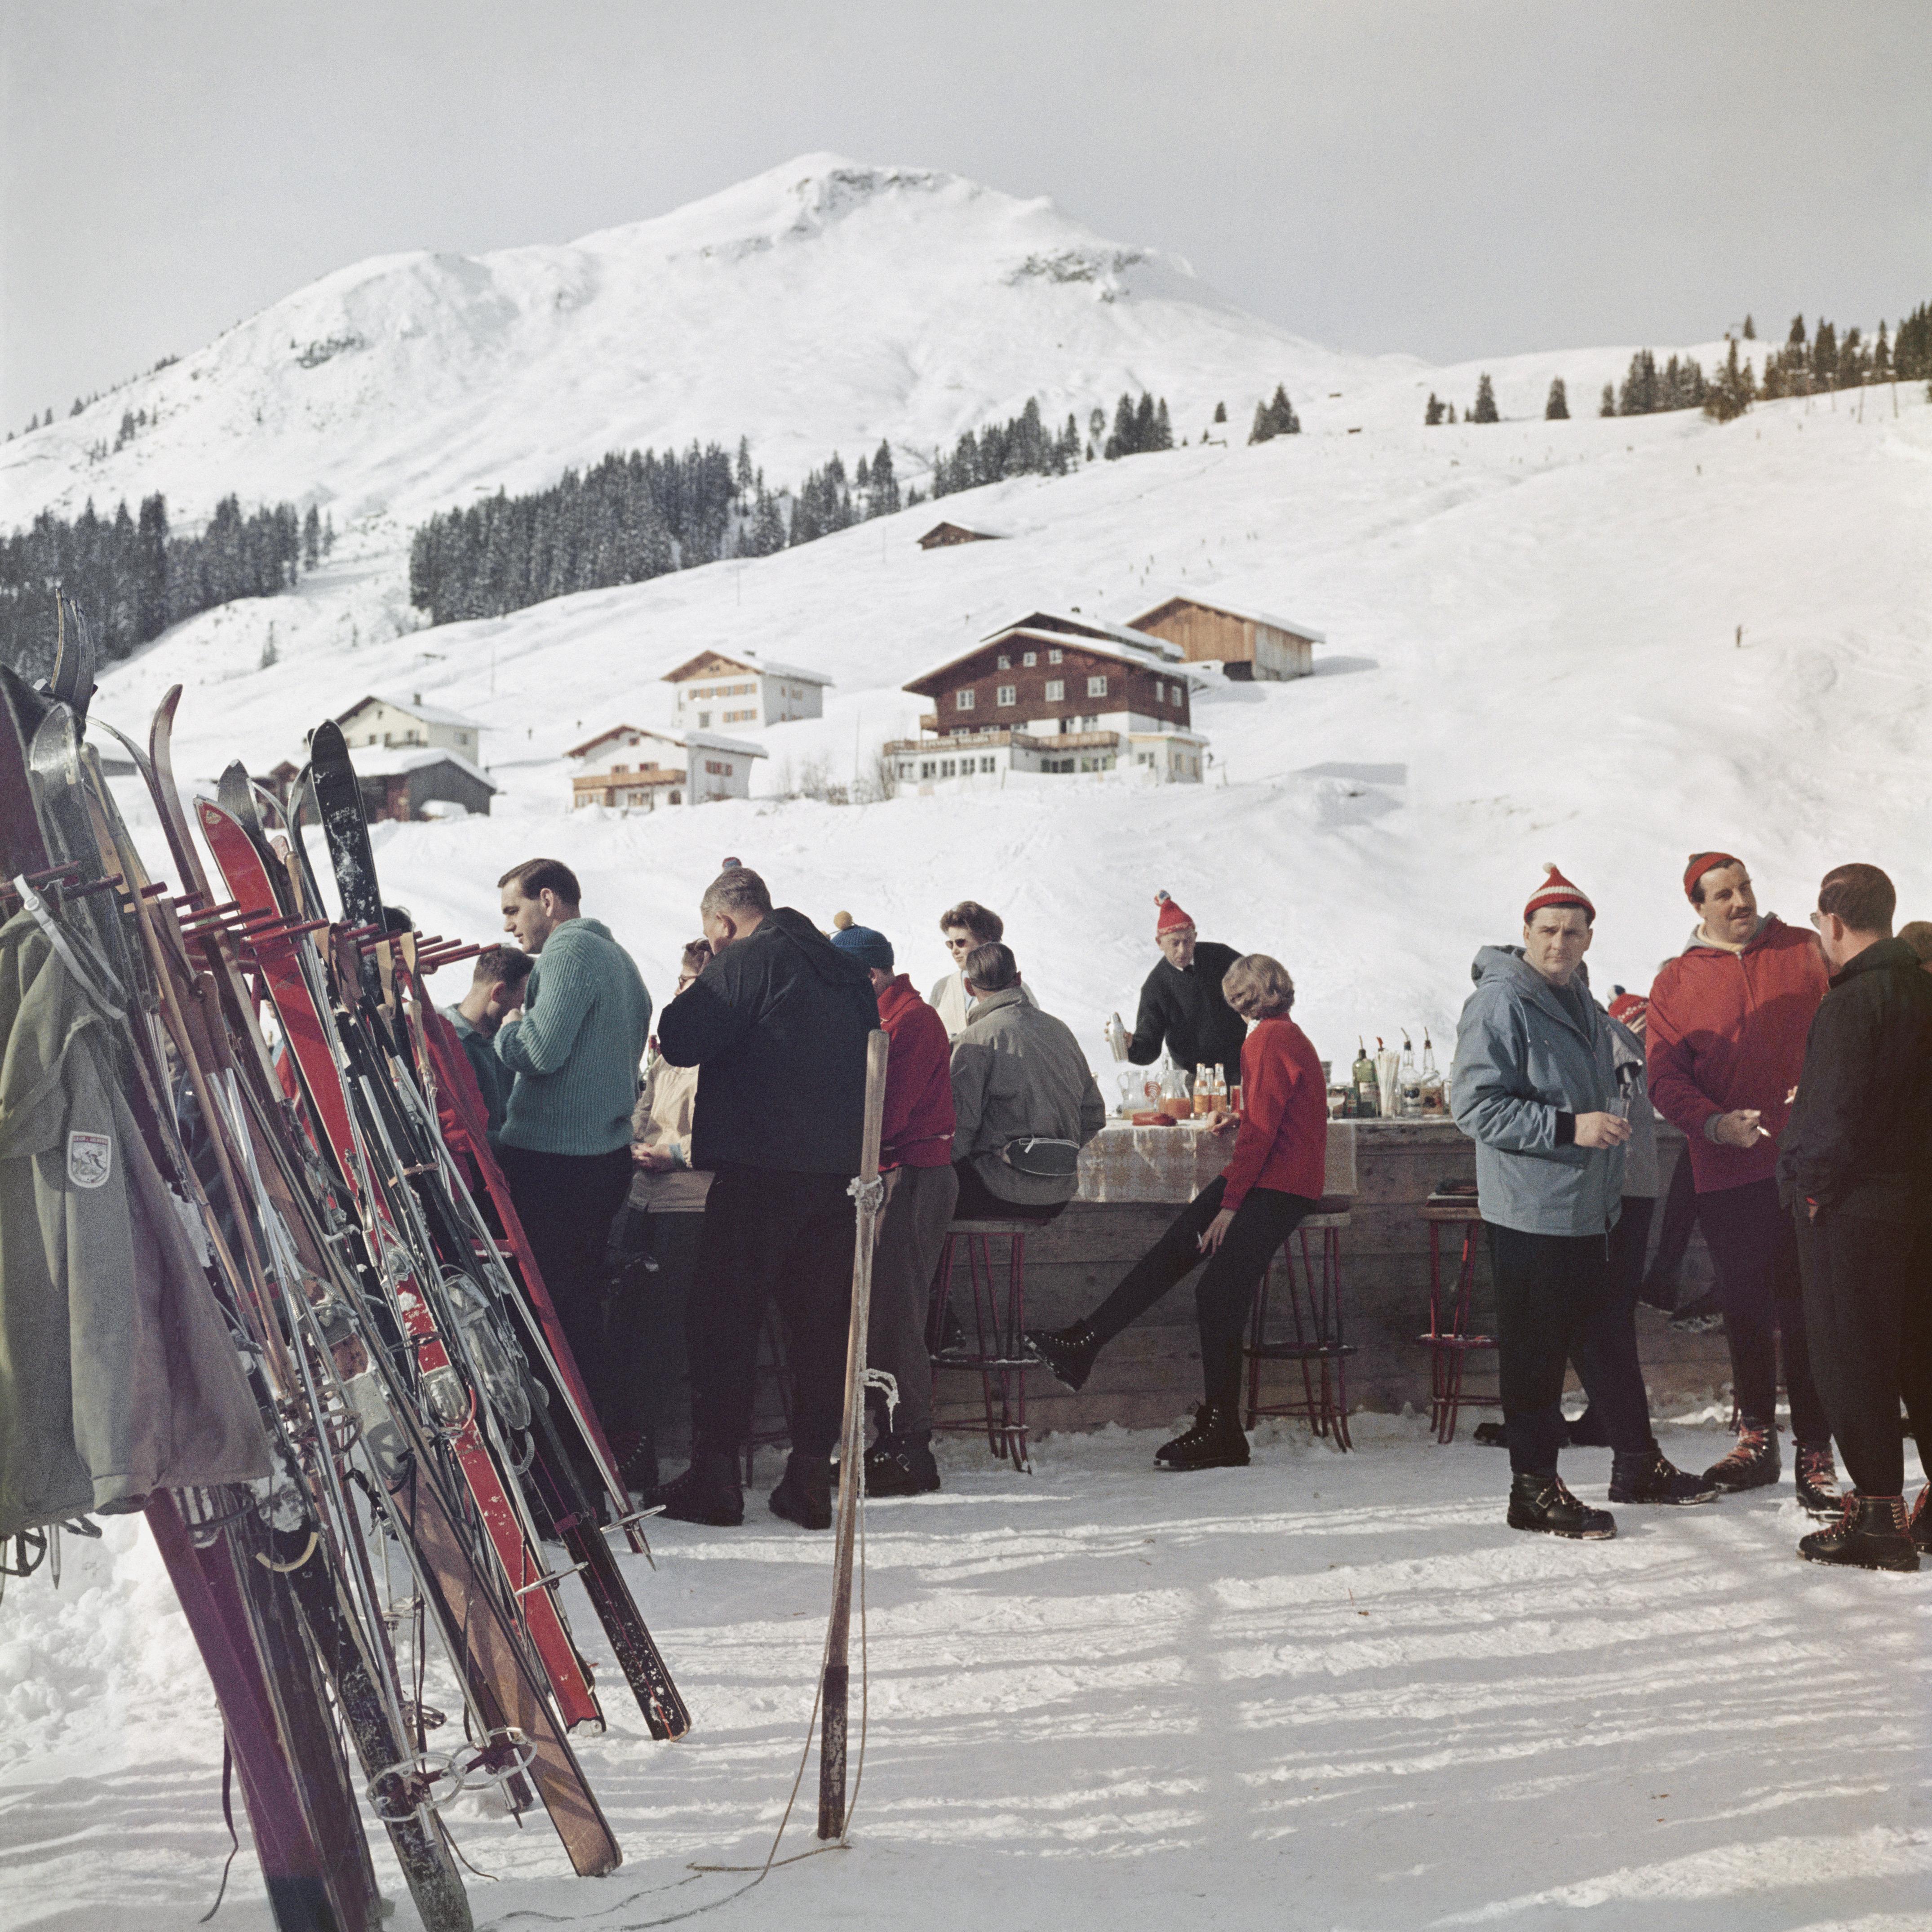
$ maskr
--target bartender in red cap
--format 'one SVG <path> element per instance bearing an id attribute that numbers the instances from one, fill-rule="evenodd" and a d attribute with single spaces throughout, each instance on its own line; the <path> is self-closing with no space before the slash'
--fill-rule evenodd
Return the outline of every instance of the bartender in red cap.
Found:
<path id="1" fill-rule="evenodd" d="M 1698 1219 L 1716 1268 L 1740 1420 L 1734 1449 L 1706 1474 L 1722 1488 L 1739 1490 L 1776 1484 L 1781 1467 L 1775 1417 L 1779 1338 L 1790 1400 L 1798 1502 L 1816 1514 L 1837 1514 L 1839 1502 L 1828 1422 L 1809 1369 L 1795 1228 L 1778 1200 L 1778 1144 L 1804 1061 L 1808 1029 L 1828 987 L 1828 970 L 1814 935 L 1759 911 L 1748 868 L 1729 852 L 1707 850 L 1690 856 L 1682 886 L 1699 918 L 1682 954 L 1666 963 L 1652 987 L 1646 1032 L 1650 1096 L 1658 1112 L 1686 1134 L 1697 1196 Z"/>
<path id="2" fill-rule="evenodd" d="M 1156 941 L 1162 955 L 1142 986 L 1137 1018 L 1126 1057 L 1136 1065 L 1156 1061 L 1164 1046 L 1178 1066 L 1189 1072 L 1202 1064 L 1218 1065 L 1231 1086 L 1240 1080 L 1240 1058 L 1248 1024 L 1228 1005 L 1221 988 L 1225 974 L 1240 955 L 1226 944 L 1198 941 L 1194 921 L 1164 890 L 1156 894 L 1157 912 Z"/>

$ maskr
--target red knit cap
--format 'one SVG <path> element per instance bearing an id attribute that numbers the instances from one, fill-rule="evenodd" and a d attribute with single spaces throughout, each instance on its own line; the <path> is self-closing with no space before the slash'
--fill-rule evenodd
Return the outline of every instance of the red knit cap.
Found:
<path id="1" fill-rule="evenodd" d="M 1595 908 L 1586 894 L 1562 873 L 1554 863 L 1545 862 L 1546 878 L 1542 886 L 1530 896 L 1524 908 L 1523 920 L 1526 926 L 1530 924 L 1538 910 L 1545 908 L 1570 906 L 1581 908 L 1593 923 Z"/>
<path id="2" fill-rule="evenodd" d="M 1648 1001 L 1645 997 L 1625 992 L 1618 994 L 1610 1001 L 1607 1010 L 1612 1017 L 1622 1022 L 1647 1012 Z"/>
<path id="3" fill-rule="evenodd" d="M 1739 866 L 1742 862 L 1728 853 L 1720 851 L 1708 851 L 1690 854 L 1683 880 L 1686 897 L 1696 904 L 1696 886 L 1705 873 L 1717 868 Z"/>
<path id="4" fill-rule="evenodd" d="M 1171 931 L 1193 927 L 1195 922 L 1163 889 L 1157 891 L 1156 897 L 1159 910 L 1156 927 L 1156 937 Z"/>

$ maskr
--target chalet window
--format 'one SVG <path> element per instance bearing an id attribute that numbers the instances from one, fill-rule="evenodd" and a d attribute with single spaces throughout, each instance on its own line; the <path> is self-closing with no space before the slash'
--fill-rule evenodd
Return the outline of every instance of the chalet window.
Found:
<path id="1" fill-rule="evenodd" d="M 956 775 L 956 761 L 950 759 L 941 761 L 940 776 L 943 778 L 949 778 Z"/>
<path id="2" fill-rule="evenodd" d="M 1048 659 L 1049 664 L 1060 664 L 1064 660 L 1064 651 L 1059 648 L 1052 648 L 1048 650 Z"/>
<path id="3" fill-rule="evenodd" d="M 1065 696 L 1065 683 L 1064 680 L 1048 680 L 1045 685 L 1045 698 L 1046 702 L 1054 703 L 1064 701 Z"/>
<path id="4" fill-rule="evenodd" d="M 922 779 L 929 780 L 933 777 L 934 771 L 934 761 L 926 760 L 920 763 L 920 776 Z"/>
<path id="5" fill-rule="evenodd" d="M 1154 685 L 1154 699 L 1157 705 L 1166 702 L 1166 687 L 1162 682 L 1156 680 Z"/>
<path id="6" fill-rule="evenodd" d="M 1022 662 L 1024 668 L 1033 668 L 1037 664 L 1038 657 L 1036 651 L 1029 650 L 1023 652 Z"/>
<path id="7" fill-rule="evenodd" d="M 1005 670 L 1012 668 L 1010 655 L 1001 654 L 997 658 L 997 669 Z"/>
<path id="8" fill-rule="evenodd" d="M 1176 684 L 1170 688 L 1168 702 L 1177 708 L 1182 704 L 1184 694 L 1183 687 Z"/>
<path id="9" fill-rule="evenodd" d="M 1011 684 L 1002 684 L 997 688 L 996 700 L 999 706 L 1011 706 L 1016 702 L 1016 687 Z"/>
<path id="10" fill-rule="evenodd" d="M 956 693 L 956 709 L 959 711 L 973 710 L 976 706 L 976 692 L 970 687 L 958 690 Z"/>
<path id="11" fill-rule="evenodd" d="M 1108 692 L 1108 679 L 1105 674 L 1088 676 L 1087 681 L 1087 694 L 1090 697 L 1105 697 Z"/>

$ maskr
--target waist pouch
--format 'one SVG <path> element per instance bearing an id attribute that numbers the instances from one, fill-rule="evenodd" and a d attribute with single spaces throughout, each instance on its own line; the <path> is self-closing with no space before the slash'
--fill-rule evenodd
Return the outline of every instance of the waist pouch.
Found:
<path id="1" fill-rule="evenodd" d="M 1000 1150 L 1002 1160 L 1016 1172 L 1030 1178 L 1053 1180 L 1071 1178 L 1077 1174 L 1079 1144 L 1072 1140 L 1040 1136 L 1023 1136 L 1008 1142 Z"/>

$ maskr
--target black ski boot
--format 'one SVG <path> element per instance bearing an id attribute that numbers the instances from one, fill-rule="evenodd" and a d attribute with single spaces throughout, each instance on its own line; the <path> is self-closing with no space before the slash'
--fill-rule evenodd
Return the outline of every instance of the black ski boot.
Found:
<path id="1" fill-rule="evenodd" d="M 1604 1540 L 1616 1535 L 1616 1521 L 1610 1512 L 1585 1506 L 1570 1492 L 1556 1472 L 1514 1472 L 1507 1516 L 1509 1527 L 1580 1540 Z"/>
<path id="2" fill-rule="evenodd" d="M 1715 1503 L 1724 1492 L 1707 1478 L 1695 1477 L 1673 1466 L 1654 1442 L 1647 1451 L 1614 1455 L 1608 1499 L 1615 1504 L 1688 1505 Z"/>
<path id="3" fill-rule="evenodd" d="M 1919 1567 L 1919 1553 L 1910 1533 L 1902 1497 L 1874 1498 L 1847 1491 L 1839 1522 L 1801 1539 L 1797 1554 L 1808 1562 L 1894 1572 L 1915 1572 Z"/>
<path id="4" fill-rule="evenodd" d="M 1739 1429 L 1733 1448 L 1726 1456 L 1704 1472 L 1704 1480 L 1727 1492 L 1741 1492 L 1776 1484 L 1780 1472 L 1781 1461 L 1774 1428 L 1747 1421 Z"/>
<path id="5" fill-rule="evenodd" d="M 1928 1483 L 1921 1491 L 1909 1518 L 1908 1529 L 1915 1547 L 1923 1555 L 1932 1556 L 1932 1483 Z"/>
<path id="6" fill-rule="evenodd" d="M 830 1456 L 812 1457 L 794 1450 L 790 1454 L 783 1478 L 768 1498 L 772 1512 L 809 1530 L 828 1530 L 832 1524 L 831 1466 Z"/>
<path id="7" fill-rule="evenodd" d="M 658 1490 L 657 1499 L 663 1506 L 663 1514 L 671 1519 L 716 1526 L 740 1526 L 743 1522 L 743 1500 L 736 1456 L 728 1451 L 694 1447 L 691 1463 L 686 1472 Z"/>
<path id="8" fill-rule="evenodd" d="M 1058 1331 L 1024 1330 L 1024 1340 L 1047 1365 L 1060 1382 L 1070 1390 L 1078 1391 L 1088 1379 L 1101 1343 L 1090 1324 L 1082 1321 Z"/>
<path id="9" fill-rule="evenodd" d="M 866 1494 L 874 1498 L 908 1497 L 938 1491 L 940 1482 L 928 1432 L 912 1435 L 881 1434 L 866 1453 L 864 1462 Z"/>
<path id="10" fill-rule="evenodd" d="M 1799 1445 L 1795 1453 L 1795 1477 L 1798 1502 L 1808 1513 L 1822 1519 L 1831 1519 L 1840 1514 L 1844 1502 L 1829 1443 L 1817 1448 Z"/>
<path id="11" fill-rule="evenodd" d="M 1250 1461 L 1249 1443 L 1239 1422 L 1238 1406 L 1232 1402 L 1205 1402 L 1196 1408 L 1195 1426 L 1159 1448 L 1154 1460 L 1157 1468 L 1175 1472 L 1223 1467 L 1246 1467 Z"/>

